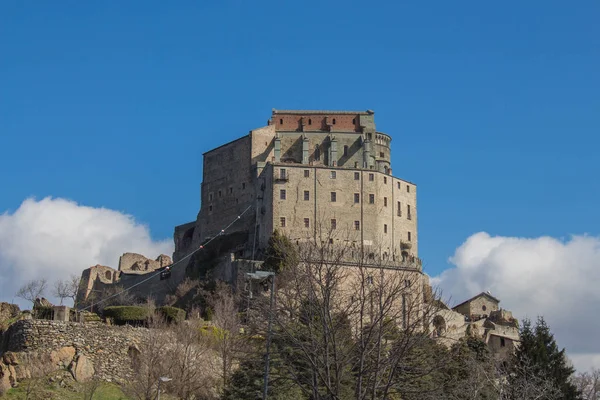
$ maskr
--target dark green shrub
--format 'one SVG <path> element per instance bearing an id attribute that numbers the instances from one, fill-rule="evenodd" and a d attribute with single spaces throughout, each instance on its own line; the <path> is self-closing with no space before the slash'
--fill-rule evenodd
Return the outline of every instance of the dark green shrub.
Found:
<path id="1" fill-rule="evenodd" d="M 103 309 L 103 316 L 106 318 L 112 318 L 116 325 L 123 325 L 127 324 L 132 325 L 141 325 L 145 323 L 150 316 L 150 308 L 139 306 L 110 306 Z"/>
<path id="2" fill-rule="evenodd" d="M 166 321 L 170 323 L 185 320 L 186 312 L 182 309 L 176 307 L 168 306 L 164 306 L 156 309 L 157 313 L 158 313 L 164 317 Z"/>
<path id="3" fill-rule="evenodd" d="M 52 320 L 53 318 L 53 307 L 51 306 L 37 306 L 33 308 L 33 314 L 36 319 Z"/>

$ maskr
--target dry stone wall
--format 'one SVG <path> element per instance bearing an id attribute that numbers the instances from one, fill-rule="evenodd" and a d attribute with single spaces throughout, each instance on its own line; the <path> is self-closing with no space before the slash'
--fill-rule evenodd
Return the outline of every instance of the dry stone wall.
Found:
<path id="1" fill-rule="evenodd" d="M 13 366 L 19 365 L 19 353 L 26 352 L 43 353 L 49 355 L 51 361 L 57 368 L 69 368 L 77 380 L 85 380 L 94 375 L 103 380 L 108 381 L 121 382 L 132 376 L 130 354 L 149 332 L 147 328 L 135 328 L 128 326 L 109 326 L 102 323 L 83 323 L 37 320 L 23 320 L 15 323 L 3 334 L 2 347 L 0 351 L 0 367 L 7 371 Z"/>

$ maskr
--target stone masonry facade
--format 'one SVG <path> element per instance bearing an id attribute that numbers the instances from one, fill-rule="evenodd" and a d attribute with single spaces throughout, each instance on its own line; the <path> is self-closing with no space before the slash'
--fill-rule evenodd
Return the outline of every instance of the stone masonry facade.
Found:
<path id="1" fill-rule="evenodd" d="M 420 269 L 418 249 L 416 186 L 413 182 L 392 176 L 390 136 L 376 130 L 373 111 L 334 111 L 274 110 L 266 126 L 253 130 L 247 135 L 204 153 L 201 205 L 197 220 L 175 227 L 175 246 L 174 261 L 180 259 L 206 241 L 220 234 L 220 230 L 241 215 L 240 219 L 228 231 L 246 232 L 248 246 L 245 255 L 258 254 L 265 248 L 273 231 L 277 229 L 293 240 L 298 241 L 325 234 L 334 240 L 349 242 L 367 256 L 377 260 L 393 261 L 400 266 L 414 266 Z"/>

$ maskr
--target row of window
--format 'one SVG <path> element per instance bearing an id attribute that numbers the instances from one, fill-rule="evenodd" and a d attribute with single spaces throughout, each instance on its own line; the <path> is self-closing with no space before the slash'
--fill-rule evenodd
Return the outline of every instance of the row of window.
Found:
<path id="1" fill-rule="evenodd" d="M 335 219 L 331 219 L 330 221 L 331 225 L 330 226 L 332 230 L 338 229 L 337 228 L 337 220 Z M 280 226 L 283 228 L 287 227 L 286 226 L 286 217 L 280 217 Z M 305 229 L 306 228 L 310 228 L 310 218 L 304 218 L 303 220 Z M 360 230 L 360 222 L 361 221 L 358 220 L 354 221 L 354 229 L 358 231 Z M 388 234 L 388 225 L 384 223 L 384 234 Z M 411 241 L 412 237 L 411 236 L 411 232 L 408 232 L 407 237 L 407 241 Z"/>
<path id="2" fill-rule="evenodd" d="M 288 180 L 287 174 L 287 170 L 282 167 L 279 171 L 281 180 Z M 330 171 L 330 179 L 337 179 L 337 171 Z M 368 173 L 368 181 L 375 181 L 375 173 Z M 360 172 L 354 172 L 354 180 L 360 180 Z M 306 169 L 304 171 L 304 177 L 306 178 L 310 177 L 310 170 Z M 383 183 L 387 185 L 387 177 L 383 176 Z M 407 192 L 410 193 L 410 185 L 406 185 Z M 401 182 L 397 182 L 398 189 L 401 189 Z"/>
<path id="3" fill-rule="evenodd" d="M 209 193 L 208 198 L 209 201 L 213 201 L 213 192 Z M 233 194 L 233 188 L 231 185 L 228 189 L 228 193 L 231 194 Z M 222 194 L 222 190 L 218 190 L 217 195 L 218 193 L 218 198 L 221 198 L 223 193 Z M 244 190 L 246 187 L 246 183 L 242 183 L 241 185 L 241 189 Z"/>
<path id="4" fill-rule="evenodd" d="M 310 200 L 310 190 L 304 190 L 303 195 L 304 202 Z M 287 196 L 286 189 L 280 189 L 280 200 L 286 200 Z M 330 202 L 337 202 L 337 192 L 333 191 L 330 194 Z M 402 205 L 399 200 L 397 203 L 397 216 L 402 216 Z M 354 203 L 356 204 L 360 203 L 360 193 L 354 193 Z M 375 194 L 369 194 L 369 204 L 375 204 Z M 407 204 L 407 219 L 412 219 L 411 214 L 411 206 Z M 384 196 L 384 207 L 388 207 L 388 198 Z"/>
<path id="5" fill-rule="evenodd" d="M 308 125 L 312 125 L 312 119 L 309 118 L 308 121 Z M 336 124 L 336 120 L 334 117 L 332 120 L 332 124 L 334 125 Z M 281 117 L 280 121 L 280 125 L 283 125 L 284 121 Z M 355 119 L 353 119 L 352 122 L 354 124 L 356 124 Z"/>

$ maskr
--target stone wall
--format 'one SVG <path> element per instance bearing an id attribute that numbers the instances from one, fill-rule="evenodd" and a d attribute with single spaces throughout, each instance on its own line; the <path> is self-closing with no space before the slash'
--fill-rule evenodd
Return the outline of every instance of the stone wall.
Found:
<path id="1" fill-rule="evenodd" d="M 69 368 L 77 380 L 84 381 L 94 376 L 106 381 L 121 382 L 125 381 L 132 375 L 130 354 L 149 332 L 147 328 L 134 328 L 127 326 L 108 326 L 102 323 L 82 323 L 39 320 L 23 320 L 15 323 L 3 334 L 0 351 L 0 380 L 5 386 L 8 381 L 14 386 L 17 380 L 27 377 L 26 365 L 23 364 L 23 353 L 35 353 L 47 355 L 56 368 Z"/>
<path id="2" fill-rule="evenodd" d="M 151 272 L 166 266 L 172 264 L 172 260 L 169 256 L 162 254 L 158 256 L 155 261 L 140 254 L 134 253 L 125 253 L 120 257 L 118 270 L 122 272 L 135 273 L 141 274 Z"/>

